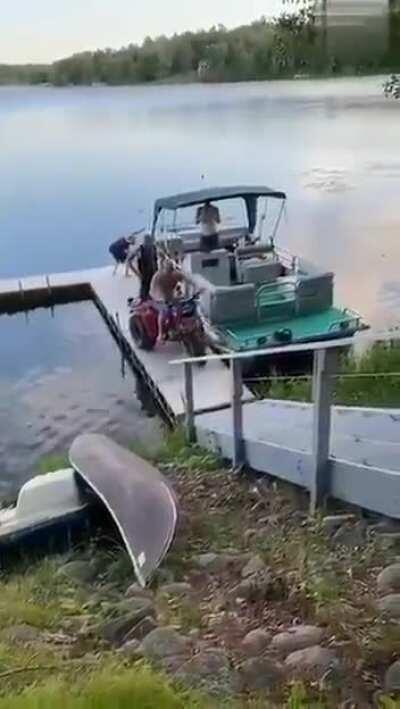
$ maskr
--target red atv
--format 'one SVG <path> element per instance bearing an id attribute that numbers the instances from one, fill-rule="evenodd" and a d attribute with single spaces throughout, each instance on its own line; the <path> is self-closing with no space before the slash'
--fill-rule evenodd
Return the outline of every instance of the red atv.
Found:
<path id="1" fill-rule="evenodd" d="M 203 325 L 198 308 L 198 293 L 190 298 L 178 299 L 170 304 L 164 306 L 163 319 L 163 327 L 165 338 L 170 341 L 182 342 L 188 354 L 193 357 L 204 356 L 206 352 L 206 340 Z M 144 301 L 129 299 L 128 303 L 131 315 L 129 321 L 129 326 L 132 337 L 141 349 L 149 351 L 154 350 L 159 334 L 159 306 L 150 298 Z"/>

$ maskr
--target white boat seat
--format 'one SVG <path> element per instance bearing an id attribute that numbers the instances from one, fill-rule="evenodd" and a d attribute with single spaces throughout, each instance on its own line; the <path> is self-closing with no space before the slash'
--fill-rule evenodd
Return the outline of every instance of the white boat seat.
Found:
<path id="1" fill-rule="evenodd" d="M 227 228 L 222 228 L 218 230 L 219 243 L 220 247 L 224 247 L 231 246 L 241 239 L 242 239 L 248 236 L 248 229 L 243 227 L 231 227 Z M 178 235 L 182 239 L 184 252 L 186 253 L 200 250 L 201 234 L 199 228 L 192 229 L 183 231 L 179 231 Z"/>
<path id="2" fill-rule="evenodd" d="M 247 259 L 239 262 L 238 267 L 240 281 L 244 283 L 253 283 L 256 285 L 272 282 L 283 275 L 284 269 L 281 263 L 276 260 L 265 260 L 255 258 L 251 259 Z"/>
<path id="3" fill-rule="evenodd" d="M 296 286 L 296 313 L 300 316 L 323 311 L 333 306 L 333 286 L 334 274 L 328 272 L 316 275 L 300 277 Z"/>
<path id="4" fill-rule="evenodd" d="M 208 253 L 204 252 L 194 252 L 187 255 L 185 262 L 187 268 L 192 274 L 201 276 L 215 286 L 230 286 L 231 282 L 231 277 L 230 254 L 222 248 Z"/>
<path id="5" fill-rule="evenodd" d="M 237 257 L 247 257 L 264 255 L 269 254 L 274 252 L 274 248 L 272 244 L 259 244 L 250 244 L 243 246 L 237 248 L 236 253 Z"/>
<path id="6" fill-rule="evenodd" d="M 254 284 L 239 285 L 224 287 L 216 287 L 209 290 L 204 293 L 201 298 L 203 312 L 210 322 L 215 325 L 242 320 L 255 320 L 256 316 L 256 310 L 255 299 L 256 293 Z"/>

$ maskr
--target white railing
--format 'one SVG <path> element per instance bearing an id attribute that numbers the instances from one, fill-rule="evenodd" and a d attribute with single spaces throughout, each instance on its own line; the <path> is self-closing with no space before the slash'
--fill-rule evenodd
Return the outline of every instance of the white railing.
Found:
<path id="1" fill-rule="evenodd" d="M 247 352 L 234 352 L 197 358 L 187 358 L 171 361 L 170 364 L 183 366 L 185 377 L 185 424 L 189 440 L 194 441 L 196 437 L 194 389 L 193 368 L 201 362 L 229 361 L 231 366 L 231 414 L 233 447 L 232 452 L 233 467 L 237 469 L 246 464 L 246 449 L 243 426 L 243 389 L 242 362 L 248 358 L 271 357 L 281 353 L 293 354 L 311 351 L 314 355 L 312 397 L 314 403 L 312 449 L 310 459 L 309 489 L 310 495 L 310 511 L 314 514 L 317 508 L 326 498 L 330 491 L 329 467 L 336 465 L 338 478 L 348 474 L 353 490 L 355 486 L 354 479 L 358 479 L 360 468 L 367 471 L 369 476 L 375 470 L 369 466 L 364 467 L 346 462 L 334 462 L 329 458 L 330 448 L 332 398 L 334 382 L 338 375 L 339 355 L 357 343 L 372 344 L 377 341 L 393 341 L 393 332 L 386 332 L 377 336 L 362 333 L 357 336 L 327 341 L 275 347 Z M 368 506 L 362 494 L 358 503 L 356 494 L 352 493 L 350 499 L 358 504 Z M 373 498 L 375 482 L 373 482 L 368 499 Z M 388 482 L 388 490 L 394 484 L 392 475 Z M 397 478 L 399 486 L 398 497 L 400 497 L 400 474 Z M 383 502 L 377 512 L 385 507 Z M 383 496 L 383 486 L 381 492 Z"/>

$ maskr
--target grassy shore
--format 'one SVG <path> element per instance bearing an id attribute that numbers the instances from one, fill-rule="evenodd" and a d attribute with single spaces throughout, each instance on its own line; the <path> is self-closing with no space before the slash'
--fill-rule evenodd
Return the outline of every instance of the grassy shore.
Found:
<path id="1" fill-rule="evenodd" d="M 377 616 L 375 581 L 378 571 L 395 559 L 399 550 L 384 547 L 373 529 L 365 528 L 362 543 L 336 546 L 325 530 L 322 518 L 308 519 L 306 495 L 293 487 L 251 477 L 233 478 L 217 458 L 195 446 L 187 446 L 180 431 L 168 437 L 164 448 L 151 456 L 169 478 L 177 494 L 184 524 L 153 587 L 158 619 L 185 634 L 195 633 L 199 643 L 223 647 L 235 669 L 243 663 L 241 643 L 247 632 L 261 625 L 273 634 L 296 621 L 321 627 L 329 647 L 339 655 L 342 669 L 339 681 L 326 677 L 318 682 L 299 679 L 281 681 L 272 692 L 244 692 L 232 697 L 214 699 L 201 691 L 190 690 L 143 660 L 128 657 L 105 642 L 99 629 L 124 601 L 125 590 L 133 581 L 131 565 L 123 550 L 103 547 L 100 539 L 61 557 L 45 558 L 33 564 L 27 561 L 1 574 L 0 585 L 0 709 L 208 709 L 228 707 L 235 709 L 285 708 L 290 709 L 327 709 L 345 706 L 363 707 L 374 706 L 389 709 L 400 706 L 400 702 L 381 693 L 385 669 L 400 655 L 400 627 Z M 219 556 L 227 553 L 259 555 L 273 578 L 274 591 L 269 600 L 225 605 L 231 589 L 239 581 L 234 567 L 214 576 L 199 575 L 194 566 L 196 555 L 212 551 Z M 96 567 L 96 577 L 92 583 L 79 583 L 62 573 L 63 564 L 72 560 L 85 560 Z M 167 600 L 160 594 L 164 575 L 172 575 L 175 582 L 190 582 L 194 590 L 192 597 Z M 357 511 L 348 530 L 356 532 L 364 521 Z M 41 470 L 54 467 L 55 461 L 43 465 Z"/>
<path id="2" fill-rule="evenodd" d="M 378 343 L 358 357 L 353 354 L 342 357 L 339 368 L 339 375 L 335 382 L 334 397 L 335 403 L 350 406 L 363 406 L 396 408 L 400 407 L 400 348 L 399 344 L 390 345 Z M 269 398 L 310 402 L 311 398 L 312 381 L 310 376 L 283 379 L 273 378 L 268 382 L 258 384 L 255 388 L 258 395 Z"/>

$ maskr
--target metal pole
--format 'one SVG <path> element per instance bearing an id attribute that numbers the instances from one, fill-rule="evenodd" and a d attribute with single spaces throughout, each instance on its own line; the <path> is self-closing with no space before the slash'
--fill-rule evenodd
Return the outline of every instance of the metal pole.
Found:
<path id="1" fill-rule="evenodd" d="M 185 421 L 187 436 L 189 443 L 195 442 L 196 436 L 194 418 L 194 402 L 193 379 L 193 364 L 187 361 L 184 365 L 185 385 Z"/>
<path id="2" fill-rule="evenodd" d="M 242 363 L 240 359 L 235 359 L 231 361 L 232 389 L 232 413 L 233 435 L 233 469 L 239 468 L 245 463 L 245 456 L 243 434 L 243 414 L 242 395 L 243 391 L 242 370 Z"/>
<path id="3" fill-rule="evenodd" d="M 334 381 L 332 375 L 337 372 L 338 354 L 338 349 L 314 351 L 313 397 L 314 402 L 313 435 L 313 454 L 312 477 L 310 483 L 310 513 L 314 515 L 318 506 L 323 503 L 329 491 L 329 472 L 328 467 L 331 426 L 331 404 Z"/>

